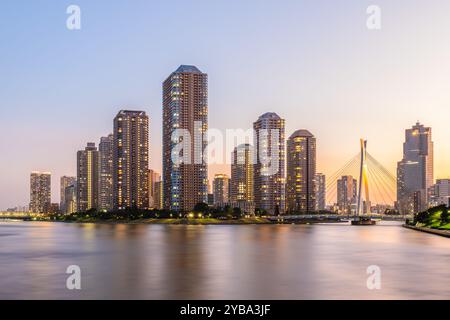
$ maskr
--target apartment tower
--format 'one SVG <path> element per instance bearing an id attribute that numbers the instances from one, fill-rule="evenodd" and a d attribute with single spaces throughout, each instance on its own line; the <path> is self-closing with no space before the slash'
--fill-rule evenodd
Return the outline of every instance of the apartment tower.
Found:
<path id="1" fill-rule="evenodd" d="M 208 121 L 208 82 L 207 74 L 203 73 L 195 66 L 182 65 L 163 82 L 163 154 L 164 208 L 179 211 L 191 211 L 197 203 L 207 202 L 207 164 L 203 156 L 203 152 L 207 144 L 206 134 Z"/>
<path id="2" fill-rule="evenodd" d="M 121 110 L 114 119 L 113 148 L 113 190 L 114 208 L 119 210 L 127 208 L 132 208 L 147 209 L 149 204 L 148 193 L 148 174 L 149 152 L 149 119 L 146 113 L 142 111 Z"/>

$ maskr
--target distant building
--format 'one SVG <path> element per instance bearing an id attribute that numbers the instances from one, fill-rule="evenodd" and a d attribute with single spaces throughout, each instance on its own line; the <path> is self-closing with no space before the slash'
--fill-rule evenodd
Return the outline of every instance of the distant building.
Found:
<path id="1" fill-rule="evenodd" d="M 114 119 L 113 171 L 113 196 L 115 209 L 122 209 L 134 207 L 141 209 L 147 209 L 149 204 L 148 193 L 148 174 L 149 152 L 149 119 L 147 115 L 144 111 L 139 111 L 121 110 Z"/>
<path id="2" fill-rule="evenodd" d="M 354 176 L 349 175 L 347 176 L 343 176 L 337 180 L 337 201 L 338 209 L 340 213 L 351 214 L 354 210 L 356 213 L 357 195 L 357 180 L 352 177 Z"/>
<path id="3" fill-rule="evenodd" d="M 154 208 L 158 205 L 159 199 L 155 197 L 155 193 L 156 183 L 161 181 L 161 177 L 160 174 L 156 173 L 154 170 L 150 169 L 148 173 L 148 179 L 149 187 L 148 185 L 149 191 L 149 208 Z"/>
<path id="4" fill-rule="evenodd" d="M 255 215 L 255 207 L 254 202 L 250 201 L 242 200 L 238 201 L 222 202 L 219 202 L 214 205 L 218 208 L 224 208 L 228 206 L 232 209 L 237 208 L 241 209 L 241 212 L 245 215 Z"/>
<path id="5" fill-rule="evenodd" d="M 98 206 L 99 210 L 104 210 L 108 211 L 113 209 L 114 204 L 113 197 L 113 148 L 114 142 L 113 135 L 111 134 L 105 137 L 101 137 L 99 145 L 99 193 Z"/>
<path id="6" fill-rule="evenodd" d="M 164 192 L 164 207 L 176 211 L 191 211 L 198 202 L 207 203 L 207 164 L 203 156 L 203 151 L 207 147 L 208 108 L 208 76 L 194 66 L 181 65 L 178 69 L 169 76 L 163 83 L 163 170 Z M 181 161 L 173 161 L 173 151 L 182 139 L 184 146 L 183 152 L 179 154 Z M 173 133 L 181 135 L 174 143 Z"/>
<path id="7" fill-rule="evenodd" d="M 98 198 L 99 170 L 98 159 L 99 161 L 98 151 L 94 143 L 87 143 L 86 149 L 78 151 L 77 156 L 77 207 L 78 211 L 83 212 L 92 209 L 98 209 Z"/>
<path id="8" fill-rule="evenodd" d="M 66 212 L 66 211 L 65 204 L 66 206 L 65 192 L 66 188 L 76 183 L 76 177 L 66 176 L 62 176 L 60 179 L 60 211 L 64 213 Z"/>
<path id="9" fill-rule="evenodd" d="M 285 124 L 285 120 L 280 118 L 276 113 L 265 113 L 259 117 L 253 125 L 255 137 L 255 151 L 254 180 L 254 196 L 256 208 L 263 210 L 272 215 L 285 213 Z"/>
<path id="10" fill-rule="evenodd" d="M 157 181 L 154 183 L 153 198 L 153 204 L 154 208 L 159 210 L 163 209 L 163 182 L 161 181 Z"/>
<path id="11" fill-rule="evenodd" d="M 50 209 L 49 213 L 52 214 L 59 214 L 60 212 L 60 208 L 59 203 L 51 203 L 50 208 Z"/>
<path id="12" fill-rule="evenodd" d="M 208 193 L 207 203 L 209 206 L 213 206 L 214 204 L 214 194 L 212 193 Z"/>
<path id="13" fill-rule="evenodd" d="M 320 211 L 321 210 L 325 210 L 326 208 L 326 177 L 325 175 L 321 173 L 317 173 L 315 177 L 316 197 L 316 210 Z"/>
<path id="14" fill-rule="evenodd" d="M 398 163 L 397 172 L 397 202 L 399 207 L 400 213 L 405 214 L 412 213 L 425 210 L 427 206 L 427 193 L 429 188 L 433 185 L 434 175 L 433 152 L 432 131 L 430 127 L 425 127 L 418 122 L 415 126 L 405 131 L 405 142 L 403 145 L 403 159 Z"/>
<path id="15" fill-rule="evenodd" d="M 47 172 L 40 173 L 36 171 L 31 173 L 30 178 L 30 203 L 29 208 L 30 212 L 35 213 L 49 213 L 51 209 L 51 173 Z"/>
<path id="16" fill-rule="evenodd" d="M 229 181 L 230 183 L 229 177 L 225 174 L 216 174 L 214 178 L 213 184 L 213 188 L 214 200 L 215 204 L 220 203 L 224 203 L 229 201 Z"/>
<path id="17" fill-rule="evenodd" d="M 69 214 L 77 212 L 77 193 L 76 180 L 73 185 L 67 186 L 65 189 L 65 200 L 64 211 L 62 211 L 62 213 Z"/>
<path id="18" fill-rule="evenodd" d="M 308 130 L 296 130 L 290 137 L 287 142 L 287 181 L 286 188 L 287 210 L 290 212 L 300 212 L 304 213 L 316 210 L 316 189 L 315 185 L 316 167 L 316 139 Z"/>
<path id="19" fill-rule="evenodd" d="M 248 144 L 242 144 L 235 148 L 232 154 L 231 174 L 230 189 L 230 199 L 232 202 L 241 201 L 254 201 L 254 181 L 253 158 L 253 147 Z"/>
<path id="20" fill-rule="evenodd" d="M 429 188 L 428 195 L 429 201 L 428 205 L 429 207 L 433 207 L 438 206 L 444 204 L 448 206 L 450 206 L 450 179 L 438 179 L 435 184 L 431 187 Z"/>

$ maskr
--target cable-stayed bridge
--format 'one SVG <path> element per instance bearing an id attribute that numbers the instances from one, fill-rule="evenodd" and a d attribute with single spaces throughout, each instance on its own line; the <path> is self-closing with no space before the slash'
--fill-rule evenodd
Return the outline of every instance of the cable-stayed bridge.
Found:
<path id="1" fill-rule="evenodd" d="M 333 205 L 338 204 L 338 180 L 345 176 L 350 176 L 357 180 L 355 200 L 354 198 L 352 202 L 354 209 L 351 211 L 356 215 L 371 214 L 371 206 L 376 205 L 388 208 L 393 208 L 396 196 L 396 177 L 391 173 L 373 156 L 367 152 L 367 141 L 361 139 L 361 151 L 353 157 L 342 167 L 333 174 L 327 178 L 326 188 L 327 196 L 327 203 Z"/>

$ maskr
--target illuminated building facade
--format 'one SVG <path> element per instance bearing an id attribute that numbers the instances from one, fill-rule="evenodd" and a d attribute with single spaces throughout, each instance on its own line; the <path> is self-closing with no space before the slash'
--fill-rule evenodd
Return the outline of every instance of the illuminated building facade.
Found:
<path id="1" fill-rule="evenodd" d="M 290 137 L 287 142 L 287 183 L 286 188 L 287 196 L 287 210 L 290 212 L 302 213 L 311 212 L 316 209 L 316 190 L 315 186 L 316 166 L 316 139 L 308 130 L 296 130 Z"/>
<path id="2" fill-rule="evenodd" d="M 119 209 L 132 208 L 147 209 L 149 205 L 148 190 L 148 174 L 149 152 L 149 119 L 147 115 L 144 111 L 139 111 L 121 110 L 114 119 L 113 168 L 113 188 L 114 208 Z"/>
<path id="3" fill-rule="evenodd" d="M 94 143 L 87 143 L 86 148 L 77 152 L 77 211 L 83 212 L 92 209 L 98 209 L 98 203 L 99 167 L 98 163 L 99 159 L 98 151 Z"/>
<path id="4" fill-rule="evenodd" d="M 255 207 L 273 215 L 285 213 L 285 120 L 280 118 L 276 113 L 269 112 L 260 116 L 253 126 L 254 130 L 255 151 L 254 180 L 254 191 Z"/>

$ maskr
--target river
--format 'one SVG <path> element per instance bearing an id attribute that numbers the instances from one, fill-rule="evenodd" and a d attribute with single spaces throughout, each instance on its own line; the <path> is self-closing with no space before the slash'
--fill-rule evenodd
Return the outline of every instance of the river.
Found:
<path id="1" fill-rule="evenodd" d="M 0 298 L 5 299 L 450 299 L 450 239 L 402 228 L 400 224 L 386 222 L 376 226 L 361 227 L 344 224 L 301 225 L 248 225 L 212 226 L 73 224 L 37 222 L 0 222 Z M 81 290 L 67 290 L 66 285 L 66 268 L 71 265 L 79 265 L 81 272 Z M 380 268 L 381 289 L 368 290 L 367 283 L 367 267 L 376 265 Z"/>

